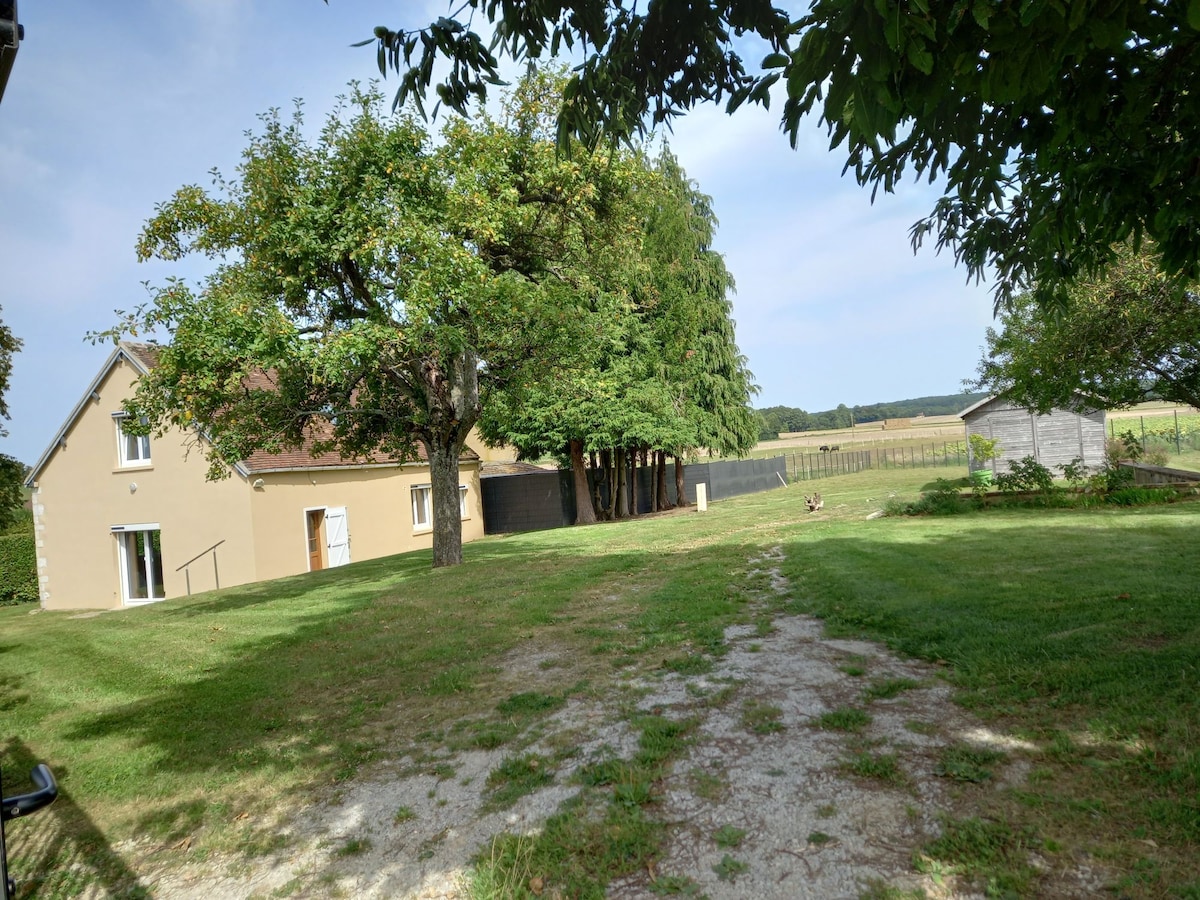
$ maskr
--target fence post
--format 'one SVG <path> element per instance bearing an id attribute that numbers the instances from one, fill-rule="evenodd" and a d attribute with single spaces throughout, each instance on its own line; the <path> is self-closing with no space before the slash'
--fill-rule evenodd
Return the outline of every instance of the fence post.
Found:
<path id="1" fill-rule="evenodd" d="M 1180 435 L 1178 419 L 1178 411 L 1177 408 L 1174 412 L 1175 438 L 1176 447 L 1178 456 L 1181 453 L 1180 440 Z"/>

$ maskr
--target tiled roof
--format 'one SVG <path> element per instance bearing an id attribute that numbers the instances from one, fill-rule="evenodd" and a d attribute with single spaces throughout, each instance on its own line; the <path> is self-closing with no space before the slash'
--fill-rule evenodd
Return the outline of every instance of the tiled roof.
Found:
<path id="1" fill-rule="evenodd" d="M 138 364 L 147 372 L 157 365 L 159 346 L 155 344 L 122 341 L 119 346 Z"/>
<path id="2" fill-rule="evenodd" d="M 343 458 L 338 452 L 327 452 L 314 456 L 310 450 L 318 434 L 314 433 L 301 447 L 276 453 L 257 451 L 241 462 L 241 466 L 249 473 L 318 468 L 345 468 L 388 465 L 399 465 L 405 462 L 427 462 L 427 455 L 423 446 L 418 443 L 415 448 L 416 459 L 401 460 L 379 451 L 359 457 Z M 139 365 L 148 371 L 157 365 L 159 345 L 124 341 L 119 345 Z M 262 388 L 270 387 L 272 382 L 268 374 L 264 372 L 251 376 L 251 387 Z M 473 462 L 479 459 L 476 453 L 464 445 L 460 455 L 462 462 Z M 328 433 L 328 425 L 322 430 Z"/>

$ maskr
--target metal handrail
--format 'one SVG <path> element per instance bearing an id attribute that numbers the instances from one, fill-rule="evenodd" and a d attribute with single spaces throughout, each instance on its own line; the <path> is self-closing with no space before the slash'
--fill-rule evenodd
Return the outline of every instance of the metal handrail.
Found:
<path id="1" fill-rule="evenodd" d="M 195 556 L 191 559 L 183 564 L 174 571 L 178 572 L 185 569 L 185 579 L 187 595 L 191 596 L 190 581 L 190 571 L 188 568 L 191 564 L 209 553 L 213 553 L 214 574 L 215 586 L 216 590 L 220 588 L 218 567 L 216 554 L 212 552 L 227 541 L 223 539 Z"/>
<path id="2" fill-rule="evenodd" d="M 178 567 L 175 571 L 178 572 L 185 568 L 197 560 L 226 542 L 224 539 L 220 541 L 201 552 L 185 563 Z"/>

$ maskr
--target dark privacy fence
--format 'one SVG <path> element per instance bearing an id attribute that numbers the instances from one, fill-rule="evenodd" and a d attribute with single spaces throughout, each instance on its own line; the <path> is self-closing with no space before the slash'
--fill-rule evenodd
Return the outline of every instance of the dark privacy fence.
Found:
<path id="1" fill-rule="evenodd" d="M 574 489 L 570 471 L 547 471 L 540 473 L 486 476 L 480 480 L 485 533 L 492 534 L 562 527 L 574 523 Z M 696 503 L 696 484 L 705 483 L 708 499 L 713 501 L 785 486 L 787 477 L 787 460 L 782 457 L 688 464 L 684 469 L 684 490 L 689 503 Z M 652 469 L 639 467 L 636 471 L 638 513 L 651 512 Z M 668 498 L 676 503 L 674 464 L 668 464 L 665 475 Z M 601 485 L 602 500 L 607 501 L 607 485 Z"/>

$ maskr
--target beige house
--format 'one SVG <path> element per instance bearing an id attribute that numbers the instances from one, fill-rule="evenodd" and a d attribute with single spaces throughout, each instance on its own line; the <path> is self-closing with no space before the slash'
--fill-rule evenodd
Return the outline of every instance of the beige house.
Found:
<path id="1" fill-rule="evenodd" d="M 32 489 L 41 602 L 45 609 L 113 608 L 141 604 L 207 590 L 301 573 L 432 546 L 430 473 L 426 461 L 399 463 L 383 458 L 349 461 L 332 454 L 316 458 L 304 451 L 278 455 L 258 454 L 234 466 L 229 478 L 215 482 L 206 481 L 207 463 L 194 446 L 195 436 L 138 437 L 124 433 L 122 403 L 154 363 L 152 346 L 122 341 L 31 471 L 27 484 Z M 477 456 L 464 449 L 460 488 L 464 542 L 484 535 Z"/>

